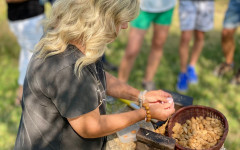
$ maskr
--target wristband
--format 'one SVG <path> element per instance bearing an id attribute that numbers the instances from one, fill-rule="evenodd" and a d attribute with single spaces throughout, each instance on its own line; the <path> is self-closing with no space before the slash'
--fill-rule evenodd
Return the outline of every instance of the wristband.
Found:
<path id="1" fill-rule="evenodd" d="M 145 91 L 140 91 L 138 98 L 138 100 L 140 108 L 141 108 L 143 103 L 145 100 L 145 95 L 147 91 L 148 90 L 143 90 Z"/>

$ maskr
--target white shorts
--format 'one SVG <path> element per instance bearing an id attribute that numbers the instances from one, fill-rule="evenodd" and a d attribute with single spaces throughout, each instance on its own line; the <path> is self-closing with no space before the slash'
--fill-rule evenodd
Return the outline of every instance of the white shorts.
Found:
<path id="1" fill-rule="evenodd" d="M 179 16 L 181 29 L 182 31 L 189 30 L 197 30 L 205 32 L 210 30 L 213 28 L 214 20 L 214 1 L 198 1 L 184 0 L 180 0 L 179 7 Z"/>
<path id="2" fill-rule="evenodd" d="M 38 16 L 22 20 L 14 21 L 9 21 L 9 25 L 11 30 L 14 34 L 16 37 L 21 49 L 20 51 L 19 64 L 19 70 L 20 74 L 19 76 L 18 83 L 19 85 L 23 85 L 25 76 L 26 74 L 28 64 L 32 55 L 32 53 L 36 44 L 38 43 L 43 34 L 43 29 L 41 23 L 43 22 L 41 22 L 45 17 L 45 15 L 40 15 Z"/>

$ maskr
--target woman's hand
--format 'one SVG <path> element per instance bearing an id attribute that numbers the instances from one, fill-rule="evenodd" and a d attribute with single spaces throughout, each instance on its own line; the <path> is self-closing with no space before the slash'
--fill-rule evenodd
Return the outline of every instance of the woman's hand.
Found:
<path id="1" fill-rule="evenodd" d="M 168 117 L 169 117 L 175 112 L 174 103 L 174 102 L 170 100 L 169 102 L 161 103 L 158 102 L 154 103 L 149 103 L 149 107 L 150 113 L 152 118 L 155 119 L 164 121 L 168 119 Z"/>
<path id="2" fill-rule="evenodd" d="M 164 103 L 168 102 L 167 98 L 172 98 L 171 94 L 168 93 L 164 91 L 160 90 L 156 90 L 154 91 L 150 91 L 145 94 L 145 99 L 143 103 Z"/>

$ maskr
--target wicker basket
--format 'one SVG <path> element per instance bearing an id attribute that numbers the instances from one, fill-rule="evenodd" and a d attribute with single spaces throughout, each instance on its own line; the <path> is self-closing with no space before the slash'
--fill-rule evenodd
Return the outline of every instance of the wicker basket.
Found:
<path id="1" fill-rule="evenodd" d="M 176 122 L 183 124 L 187 121 L 186 120 L 193 118 L 191 117 L 196 117 L 203 116 L 204 118 L 207 117 L 215 118 L 219 119 L 224 127 L 224 132 L 222 136 L 219 140 L 217 144 L 209 149 L 206 150 L 219 150 L 222 146 L 223 145 L 225 140 L 228 133 L 228 124 L 227 120 L 224 115 L 220 112 L 212 108 L 204 106 L 193 105 L 191 106 L 184 107 L 180 109 L 170 118 L 168 126 L 168 136 L 171 137 L 172 137 L 173 132 L 172 129 L 174 126 Z M 176 149 L 179 150 L 190 150 L 192 149 L 186 148 L 176 143 Z"/>

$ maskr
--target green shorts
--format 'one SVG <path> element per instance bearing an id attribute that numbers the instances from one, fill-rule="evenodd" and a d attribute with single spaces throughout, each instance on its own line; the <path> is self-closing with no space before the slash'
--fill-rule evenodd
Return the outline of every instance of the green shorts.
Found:
<path id="1" fill-rule="evenodd" d="M 143 29 L 144 29 L 144 30 L 149 28 L 152 22 L 156 24 L 162 25 L 166 25 L 168 26 L 170 25 L 172 21 L 172 17 L 174 9 L 173 7 L 172 9 L 170 9 L 164 12 L 156 13 L 151 13 L 140 10 L 140 13 L 138 17 L 132 21 L 131 22 L 131 26 L 136 28 Z"/>

